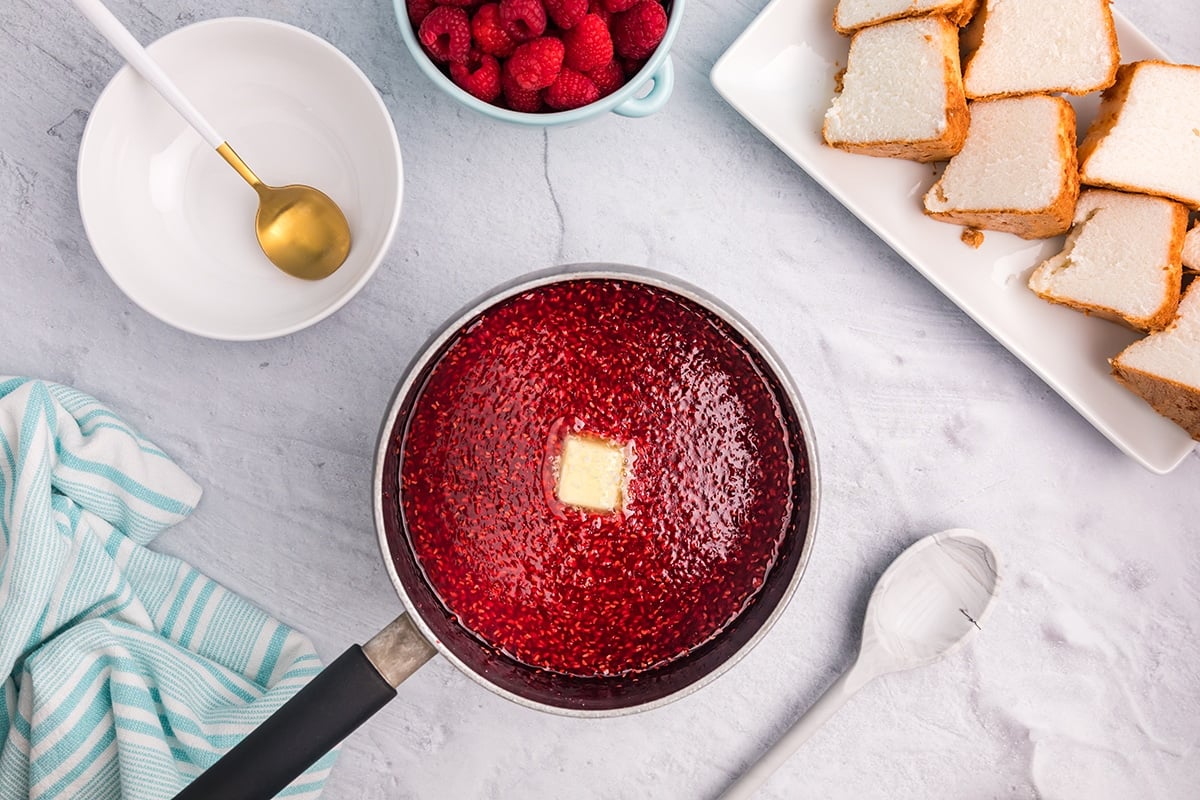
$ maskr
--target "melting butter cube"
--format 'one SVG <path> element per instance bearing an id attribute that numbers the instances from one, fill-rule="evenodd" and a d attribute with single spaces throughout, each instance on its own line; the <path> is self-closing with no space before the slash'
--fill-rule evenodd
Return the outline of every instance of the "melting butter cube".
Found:
<path id="1" fill-rule="evenodd" d="M 625 456 L 621 447 L 603 438 L 584 434 L 568 434 L 562 448 L 559 466 L 556 494 L 559 500 L 565 504 L 596 512 L 614 512 L 620 505 L 625 466 Z"/>

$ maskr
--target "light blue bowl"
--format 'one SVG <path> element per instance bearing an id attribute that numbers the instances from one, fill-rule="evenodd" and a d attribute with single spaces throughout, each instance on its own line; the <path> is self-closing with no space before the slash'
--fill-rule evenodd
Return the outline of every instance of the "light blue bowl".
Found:
<path id="1" fill-rule="evenodd" d="M 615 92 L 588 105 L 572 110 L 547 113 L 518 112 L 490 104 L 478 99 L 456 85 L 427 55 L 420 46 L 408 17 L 405 0 L 392 0 L 403 40 L 420 69 L 443 91 L 462 104 L 486 116 L 514 124 L 545 127 L 576 124 L 610 112 L 627 117 L 644 117 L 659 111 L 669 99 L 674 86 L 674 70 L 669 51 L 680 25 L 685 0 L 673 0 L 670 5 L 668 24 L 663 40 L 640 71 Z M 638 96 L 649 83 L 653 85 L 644 95 Z"/>

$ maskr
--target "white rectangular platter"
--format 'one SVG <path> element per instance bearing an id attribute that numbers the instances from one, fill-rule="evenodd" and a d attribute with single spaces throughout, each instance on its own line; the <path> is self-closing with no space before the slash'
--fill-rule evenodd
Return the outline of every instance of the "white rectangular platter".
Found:
<path id="1" fill-rule="evenodd" d="M 823 145 L 820 133 L 824 115 L 833 95 L 835 75 L 846 63 L 849 41 L 831 28 L 833 0 L 773 0 L 719 59 L 710 74 L 714 87 L 732 106 L 958 306 L 1044 380 L 1116 446 L 1150 470 L 1162 474 L 1174 469 L 1194 448 L 1189 436 L 1111 378 L 1108 361 L 1138 336 L 1124 327 L 1041 301 L 1025 285 L 1034 266 L 1062 248 L 1062 237 L 1034 243 L 1006 234 L 987 231 L 984 244 L 976 251 L 961 242 L 962 227 L 933 221 L 922 213 L 922 197 L 935 178 L 931 165 L 850 154 Z M 1167 56 L 1119 14 L 1114 13 L 1123 62 Z M 1074 100 L 1082 132 L 1096 113 L 1098 94 Z"/>

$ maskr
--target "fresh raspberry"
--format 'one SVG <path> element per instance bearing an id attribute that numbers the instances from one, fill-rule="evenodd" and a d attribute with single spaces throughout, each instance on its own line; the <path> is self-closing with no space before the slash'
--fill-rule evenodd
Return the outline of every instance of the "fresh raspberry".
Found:
<path id="1" fill-rule="evenodd" d="M 469 8 L 479 4 L 480 0 L 436 0 L 438 5 L 453 6 Z"/>
<path id="2" fill-rule="evenodd" d="M 503 68 L 501 78 L 504 103 L 512 110 L 525 113 L 537 113 L 543 109 L 542 94 L 541 90 L 524 90 L 515 83 L 509 70 Z"/>
<path id="3" fill-rule="evenodd" d="M 500 0 L 499 9 L 501 24 L 510 37 L 519 42 L 530 40 L 542 35 L 546 28 L 547 22 L 546 10 L 540 0 Z"/>
<path id="4" fill-rule="evenodd" d="M 438 4 L 433 0 L 407 0 L 406 6 L 409 19 L 414 30 L 417 30 L 424 19 Z"/>
<path id="5" fill-rule="evenodd" d="M 543 0 L 547 12 L 554 24 L 564 31 L 572 29 L 588 12 L 588 0 Z"/>
<path id="6" fill-rule="evenodd" d="M 557 110 L 565 110 L 577 108 L 593 102 L 600 98 L 600 92 L 592 81 L 585 74 L 569 68 L 563 68 L 556 79 L 546 90 L 544 94 L 545 104 Z"/>
<path id="7" fill-rule="evenodd" d="M 449 69 L 453 81 L 470 94 L 481 100 L 490 103 L 496 100 L 501 92 L 501 68 L 496 58 L 489 54 L 473 50 L 467 62 L 463 63 L 452 62 Z"/>
<path id="8" fill-rule="evenodd" d="M 614 59 L 598 69 L 594 69 L 586 73 L 588 78 L 594 83 L 602 97 L 609 95 L 621 87 L 626 81 L 624 72 L 619 62 Z"/>
<path id="9" fill-rule="evenodd" d="M 595 14 L 601 17 L 607 25 L 611 23 L 612 13 L 607 10 L 604 5 L 603 0 L 590 0 L 588 10 L 588 14 Z"/>
<path id="10" fill-rule="evenodd" d="M 445 6 L 439 6 L 431 11 L 422 22 L 419 29 L 419 39 L 434 60 L 442 62 L 466 62 L 471 46 L 471 30 L 466 12 L 460 8 Z"/>
<path id="11" fill-rule="evenodd" d="M 505 70 L 510 73 L 515 84 L 525 90 L 535 90 L 547 87 L 555 81 L 561 69 L 565 51 L 562 41 L 551 37 L 542 37 L 520 44 L 515 50 L 513 54 L 505 63 Z"/>
<path id="12" fill-rule="evenodd" d="M 642 0 L 628 10 L 618 15 L 612 21 L 612 36 L 616 52 L 625 58 L 636 59 L 646 58 L 655 50 L 664 37 L 668 22 L 667 14 L 662 6 L 655 0 Z"/>
<path id="13" fill-rule="evenodd" d="M 642 0 L 600 0 L 607 11 L 614 14 L 626 11 L 638 4 Z"/>
<path id="14" fill-rule="evenodd" d="M 509 57 L 515 48 L 516 43 L 504 29 L 501 23 L 499 13 L 499 3 L 491 2 L 480 6 L 471 20 L 471 29 L 475 45 L 483 52 L 501 58 Z"/>
<path id="15" fill-rule="evenodd" d="M 613 60 L 614 48 L 608 27 L 598 15 L 587 15 L 573 28 L 565 32 L 562 37 L 565 48 L 564 64 L 574 70 L 585 72 L 601 67 Z"/>

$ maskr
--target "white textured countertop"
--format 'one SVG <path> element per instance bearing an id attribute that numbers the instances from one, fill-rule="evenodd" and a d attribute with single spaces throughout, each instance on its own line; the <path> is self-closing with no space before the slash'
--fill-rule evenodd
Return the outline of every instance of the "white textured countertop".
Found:
<path id="1" fill-rule="evenodd" d="M 369 637 L 400 610 L 376 549 L 370 501 L 371 466 L 378 426 L 401 370 L 430 332 L 459 307 L 496 284 L 557 263 L 600 260 L 637 264 L 681 276 L 722 298 L 759 328 L 793 373 L 814 418 L 824 482 L 821 525 L 807 575 L 779 624 L 751 654 L 711 686 L 660 711 L 590 722 L 537 713 L 494 696 L 437 658 L 401 687 L 398 698 L 349 740 L 328 786 L 328 798 L 712 798 L 849 664 L 870 587 L 892 558 L 920 535 L 958 525 L 986 530 L 999 539 L 1008 571 L 1000 605 L 985 631 L 964 651 L 935 667 L 883 678 L 856 696 L 764 789 L 761 798 L 1193 797 L 1200 780 L 1200 463 L 1193 454 L 1171 476 L 1154 477 L 1122 454 L 726 105 L 707 83 L 711 65 L 765 4 L 762 0 L 690 0 L 674 53 L 678 86 L 666 110 L 646 120 L 607 119 L 550 133 L 499 125 L 455 105 L 418 72 L 402 43 L 385 0 L 112 0 L 112 8 L 146 42 L 201 17 L 263 15 L 305 27 L 340 47 L 367 72 L 393 113 L 405 159 L 407 197 L 396 241 L 380 272 L 345 309 L 311 329 L 264 343 L 220 343 L 184 334 L 153 319 L 126 299 L 99 267 L 84 235 L 75 198 L 75 158 L 88 111 L 120 61 L 73 11 L 34 0 L 3 0 L 0 23 L 0 371 L 66 382 L 105 400 L 173 456 L 207 491 L 196 515 L 157 543 L 309 634 L 326 659 Z M 1200 63 L 1200 22 L 1193 3 L 1121 0 L 1117 7 L 1176 59 Z"/>

